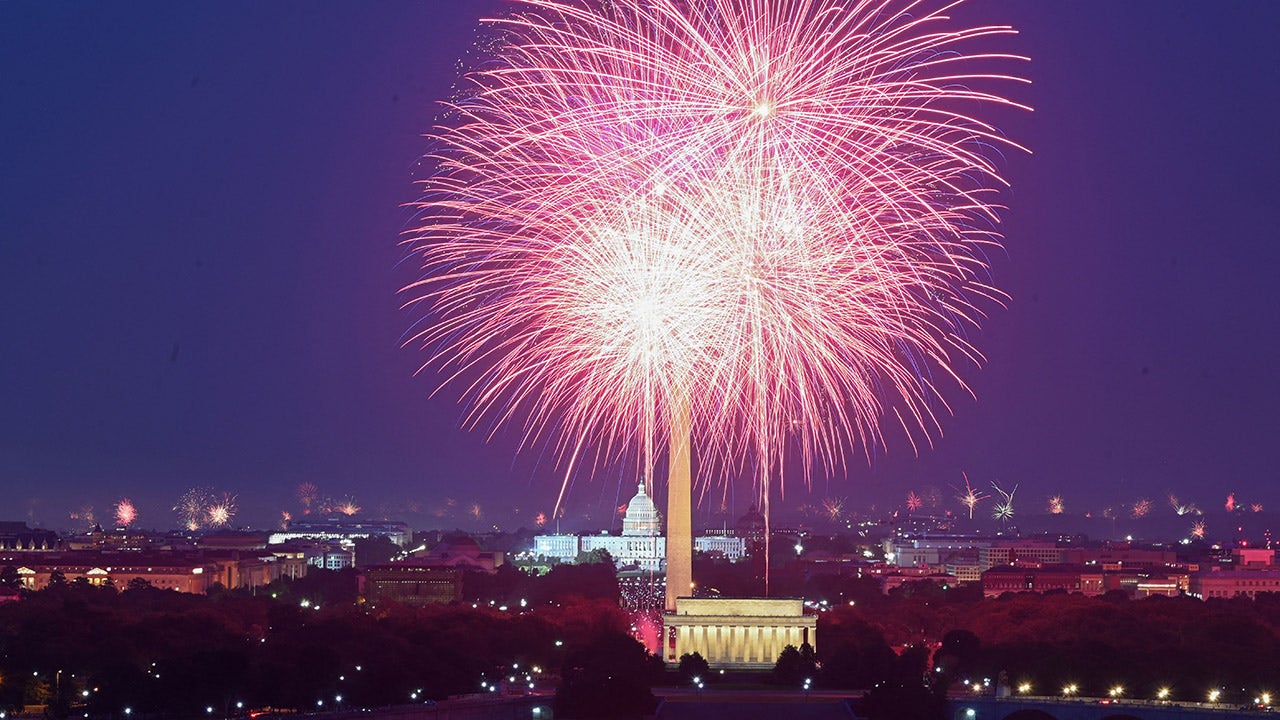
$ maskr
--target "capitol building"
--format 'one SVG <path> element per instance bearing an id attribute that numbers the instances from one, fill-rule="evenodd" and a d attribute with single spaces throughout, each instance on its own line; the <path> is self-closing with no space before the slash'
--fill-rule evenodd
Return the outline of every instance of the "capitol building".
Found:
<path id="1" fill-rule="evenodd" d="M 627 504 L 621 536 L 604 533 L 597 535 L 578 535 L 562 534 L 540 535 L 534 538 L 533 554 L 564 562 L 574 562 L 579 554 L 600 550 L 608 551 L 618 568 L 636 567 L 642 570 L 665 572 L 666 539 L 662 534 L 661 518 L 652 500 L 641 482 L 636 493 Z M 695 549 L 702 552 L 718 552 L 734 562 L 745 555 L 745 544 L 743 538 L 727 536 L 707 536 L 695 538 Z"/>

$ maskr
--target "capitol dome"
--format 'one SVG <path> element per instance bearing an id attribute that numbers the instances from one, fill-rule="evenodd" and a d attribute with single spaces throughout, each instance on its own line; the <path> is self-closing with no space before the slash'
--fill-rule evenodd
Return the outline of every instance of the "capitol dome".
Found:
<path id="1" fill-rule="evenodd" d="M 626 513 L 624 517 L 622 536 L 655 536 L 661 534 L 660 519 L 652 500 L 646 493 L 644 483 L 638 485 L 638 492 L 628 503 Z"/>

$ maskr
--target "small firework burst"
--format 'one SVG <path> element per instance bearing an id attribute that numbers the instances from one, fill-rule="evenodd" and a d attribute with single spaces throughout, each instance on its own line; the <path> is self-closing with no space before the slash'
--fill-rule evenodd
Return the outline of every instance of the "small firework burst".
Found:
<path id="1" fill-rule="evenodd" d="M 303 482 L 297 486 L 296 493 L 297 497 L 304 515 L 311 514 L 318 501 L 319 495 L 319 491 L 316 485 L 310 482 Z"/>
<path id="2" fill-rule="evenodd" d="M 1146 517 L 1150 512 L 1152 504 L 1149 499 L 1139 499 L 1133 503 L 1130 509 L 1130 516 L 1134 519 L 1138 519 Z"/>
<path id="3" fill-rule="evenodd" d="M 96 524 L 96 516 L 92 505 L 85 505 L 80 508 L 71 512 L 69 515 L 70 519 L 78 521 L 91 528 Z"/>
<path id="4" fill-rule="evenodd" d="M 1199 512 L 1193 503 L 1182 503 L 1175 494 L 1170 493 L 1168 497 L 1170 507 L 1174 510 L 1175 514 L 1179 516 L 1184 516 L 1190 514 L 1198 514 Z"/>
<path id="5" fill-rule="evenodd" d="M 470 516 L 475 519 L 478 520 L 483 517 L 483 513 L 481 505 L 477 502 L 473 502 L 468 506 L 467 511 Z"/>
<path id="6" fill-rule="evenodd" d="M 184 528 L 191 532 L 197 530 L 207 521 L 208 509 L 212 503 L 212 492 L 206 488 L 197 487 L 189 489 L 181 495 L 177 503 L 173 508 Z"/>
<path id="7" fill-rule="evenodd" d="M 923 500 L 918 494 L 913 491 L 909 491 L 906 498 L 906 504 L 909 512 L 914 512 L 920 509 L 923 504 Z"/>
<path id="8" fill-rule="evenodd" d="M 125 497 L 118 502 L 115 507 L 115 522 L 118 527 L 127 527 L 133 524 L 137 518 L 137 511 L 135 506 L 129 498 Z"/>
<path id="9" fill-rule="evenodd" d="M 1051 514 L 1059 515 L 1064 513 L 1064 501 L 1060 495 L 1055 495 L 1049 498 L 1047 510 Z"/>
<path id="10" fill-rule="evenodd" d="M 976 506 L 982 501 L 989 498 L 990 496 L 973 488 L 967 474 L 962 472 L 965 484 L 965 493 L 958 497 L 961 502 L 968 510 L 970 519 L 972 519 Z"/>
<path id="11" fill-rule="evenodd" d="M 207 506 L 205 519 L 208 526 L 216 528 L 229 525 L 237 510 L 235 495 L 224 493 L 221 497 L 214 500 Z"/>
<path id="12" fill-rule="evenodd" d="M 1206 525 L 1204 521 L 1195 521 L 1193 524 L 1190 532 L 1192 537 L 1199 539 L 1204 539 L 1206 534 Z"/>
<path id="13" fill-rule="evenodd" d="M 1224 505 L 1225 509 L 1228 513 L 1233 512 L 1237 509 L 1237 501 L 1234 493 L 1229 493 L 1226 498 Z"/>
<path id="14" fill-rule="evenodd" d="M 825 498 L 822 503 L 823 512 L 830 521 L 837 521 L 844 515 L 845 503 L 845 498 Z"/>
<path id="15" fill-rule="evenodd" d="M 348 517 L 357 515 L 363 508 L 357 504 L 353 498 L 346 498 L 335 506 L 335 511 Z"/>
<path id="16" fill-rule="evenodd" d="M 435 517 L 440 518 L 452 517 L 457 507 L 457 501 L 452 498 L 444 498 L 441 502 L 432 512 Z"/>
<path id="17" fill-rule="evenodd" d="M 1001 497 L 1001 499 L 993 508 L 992 518 L 1003 521 L 1001 522 L 1006 522 L 1014 516 L 1014 509 L 1013 500 L 1018 486 L 1015 484 L 1012 490 L 1007 492 L 1002 489 L 999 485 L 993 482 L 992 486 Z"/>
<path id="18" fill-rule="evenodd" d="M 535 524 L 540 528 L 546 525 L 547 517 L 545 513 L 539 511 L 535 518 Z"/>
<path id="19" fill-rule="evenodd" d="M 1261 513 L 1263 510 L 1263 505 L 1260 503 L 1251 503 L 1250 508 L 1251 512 L 1256 513 Z"/>
<path id="20" fill-rule="evenodd" d="M 286 510 L 281 512 L 281 517 L 280 526 L 282 530 L 287 530 L 292 522 L 293 517 L 291 512 Z"/>

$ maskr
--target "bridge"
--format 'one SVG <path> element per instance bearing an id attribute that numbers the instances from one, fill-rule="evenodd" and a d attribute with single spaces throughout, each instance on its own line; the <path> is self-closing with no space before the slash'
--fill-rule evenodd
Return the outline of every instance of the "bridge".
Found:
<path id="1" fill-rule="evenodd" d="M 1184 703 L 1102 698 L 1062 698 L 1038 696 L 993 697 L 983 696 L 968 698 L 954 698 L 948 701 L 949 718 L 953 720 L 1225 720 L 1229 718 L 1276 717 L 1273 713 L 1209 703 Z"/>

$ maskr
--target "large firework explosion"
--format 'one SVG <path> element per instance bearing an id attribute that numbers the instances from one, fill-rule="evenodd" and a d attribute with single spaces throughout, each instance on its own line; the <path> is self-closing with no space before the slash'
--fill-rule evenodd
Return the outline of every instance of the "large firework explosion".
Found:
<path id="1" fill-rule="evenodd" d="M 137 519 L 137 511 L 135 505 L 129 498 L 125 497 L 118 501 L 115 506 L 114 518 L 115 522 L 118 527 L 127 527 L 133 524 Z"/>
<path id="2" fill-rule="evenodd" d="M 672 433 L 668 411 L 687 403 L 702 481 L 715 482 L 749 470 L 768 503 L 768 484 L 793 457 L 804 474 L 841 470 L 851 449 L 867 454 L 886 442 L 885 424 L 900 427 L 912 446 L 938 433 L 944 389 L 965 389 L 957 368 L 982 360 L 965 337 L 1000 293 L 985 283 L 987 252 L 999 243 L 993 188 L 1001 185 L 991 148 L 1012 144 L 973 111 L 1015 105 L 999 93 L 1013 78 L 1000 69 L 1014 56 L 978 51 L 988 37 L 1013 34 L 1009 26 L 955 27 L 946 4 L 880 0 L 611 0 L 515 0 L 513 14 L 494 22 L 498 50 L 467 82 L 433 139 L 420 217 L 405 244 L 422 259 L 422 280 L 405 288 L 408 303 L 429 316 L 408 342 L 422 346 L 429 366 L 463 391 L 467 424 L 516 425 L 524 445 L 551 443 L 571 476 L 576 467 L 631 456 L 650 482 L 656 453 Z"/>

